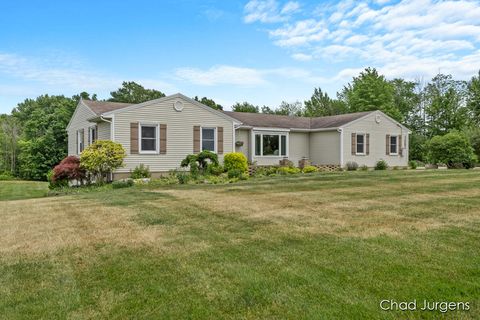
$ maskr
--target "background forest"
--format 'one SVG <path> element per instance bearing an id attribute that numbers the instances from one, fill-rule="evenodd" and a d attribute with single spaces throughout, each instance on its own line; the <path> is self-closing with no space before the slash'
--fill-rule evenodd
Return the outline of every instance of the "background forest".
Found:
<path id="1" fill-rule="evenodd" d="M 233 111 L 316 117 L 372 110 L 380 110 L 402 123 L 413 131 L 410 137 L 410 160 L 429 161 L 427 147 L 432 138 L 454 132 L 466 136 L 480 159 L 480 72 L 468 81 L 456 80 L 451 75 L 439 74 L 429 81 L 408 81 L 400 78 L 388 80 L 373 68 L 367 68 L 339 91 L 336 97 L 330 97 L 320 88 L 315 88 L 310 99 L 303 102 L 283 102 L 276 108 L 269 106 L 257 106 L 247 102 L 239 102 L 231 107 Z M 67 138 L 66 127 L 80 98 L 98 100 L 96 95 L 83 92 L 72 97 L 43 95 L 33 99 L 27 99 L 16 106 L 9 115 L 5 114 L 0 115 L 0 176 L 14 176 L 31 180 L 46 180 L 46 173 L 67 155 Z M 121 88 L 111 93 L 108 101 L 138 103 L 166 96 L 161 91 L 148 89 L 134 82 L 124 82 Z M 193 98 L 215 109 L 224 109 L 210 98 Z"/>

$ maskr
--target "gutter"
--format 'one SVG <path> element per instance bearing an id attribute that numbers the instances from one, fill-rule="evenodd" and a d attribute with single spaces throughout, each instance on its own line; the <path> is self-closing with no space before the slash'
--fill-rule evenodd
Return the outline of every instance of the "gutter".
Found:
<path id="1" fill-rule="evenodd" d="M 344 139 L 343 128 L 338 128 L 337 130 L 340 134 L 340 167 L 343 168 L 343 167 L 344 158 L 343 160 L 344 155 L 343 151 L 344 149 Z"/>

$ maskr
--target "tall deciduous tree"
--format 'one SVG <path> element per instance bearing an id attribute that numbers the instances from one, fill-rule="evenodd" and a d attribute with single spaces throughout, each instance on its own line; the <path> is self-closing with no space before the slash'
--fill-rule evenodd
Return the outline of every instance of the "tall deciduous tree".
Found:
<path id="1" fill-rule="evenodd" d="M 467 102 L 467 106 L 469 111 L 471 115 L 471 122 L 473 125 L 480 126 L 480 70 L 477 76 L 472 77 L 472 78 L 468 84 Z"/>
<path id="2" fill-rule="evenodd" d="M 122 87 L 117 90 L 110 93 L 111 97 L 108 101 L 130 103 L 135 104 L 163 97 L 165 97 L 165 94 L 157 90 L 153 89 L 146 89 L 142 86 L 134 82 L 123 82 Z"/>
<path id="3" fill-rule="evenodd" d="M 206 98 L 208 97 L 204 97 L 200 99 L 196 96 L 195 95 L 194 100 L 199 102 L 212 108 L 218 110 L 223 110 L 223 106 L 222 105 L 218 104 L 212 99 Z"/>
<path id="4" fill-rule="evenodd" d="M 323 92 L 321 88 L 315 88 L 313 94 L 310 99 L 305 101 L 304 115 L 310 117 L 315 117 L 328 116 L 342 114 L 347 112 L 347 108 L 344 102 L 339 100 L 330 98 L 326 92 Z"/>
<path id="5" fill-rule="evenodd" d="M 76 106 L 76 100 L 62 96 L 53 96 L 43 95 L 34 100 L 28 99 L 21 103 L 12 111 L 12 115 L 18 122 L 22 129 L 21 139 L 19 142 L 20 151 L 19 160 L 19 175 L 24 179 L 42 180 L 46 179 L 46 175 L 51 168 L 62 160 L 67 155 L 67 133 L 65 129 L 73 113 Z"/>
<path id="6" fill-rule="evenodd" d="M 289 103 L 285 101 L 282 101 L 280 105 L 274 112 L 278 115 L 299 116 L 303 115 L 303 106 L 301 102 L 297 101 L 293 102 L 294 103 Z"/>
<path id="7" fill-rule="evenodd" d="M 428 133 L 429 136 L 441 135 L 445 134 L 454 129 L 461 130 L 465 128 L 468 120 L 468 112 L 465 106 L 466 88 L 466 82 L 454 80 L 451 75 L 437 74 L 425 88 L 425 93 L 426 105 L 425 109 Z"/>
<path id="8" fill-rule="evenodd" d="M 259 112 L 259 107 L 254 105 L 247 102 L 239 103 L 238 102 L 232 106 L 232 111 L 239 112 L 260 113 Z"/>
<path id="9" fill-rule="evenodd" d="M 394 87 L 383 75 L 379 75 L 375 68 L 366 68 L 358 77 L 354 77 L 352 83 L 348 84 L 339 95 L 339 96 L 347 105 L 349 112 L 356 112 L 376 110 L 380 110 L 398 121 L 403 122 L 401 111 L 395 106 L 394 99 Z"/>

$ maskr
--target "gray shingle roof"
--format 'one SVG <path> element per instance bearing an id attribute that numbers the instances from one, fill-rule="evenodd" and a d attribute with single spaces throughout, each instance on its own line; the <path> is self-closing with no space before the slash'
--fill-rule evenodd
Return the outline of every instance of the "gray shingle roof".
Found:
<path id="1" fill-rule="evenodd" d="M 98 115 L 100 115 L 103 113 L 108 112 L 126 107 L 127 107 L 134 104 L 128 103 L 111 102 L 105 101 L 98 101 L 86 100 L 82 100 L 84 104 L 88 106 L 92 111 Z"/>
<path id="2" fill-rule="evenodd" d="M 322 117 L 302 117 L 254 113 L 223 111 L 223 113 L 239 121 L 248 126 L 257 127 L 297 129 L 312 129 L 335 128 L 339 127 L 345 124 L 360 118 L 374 111 L 361 112 Z M 127 107 L 134 104 L 129 103 L 125 103 L 102 101 L 83 100 L 83 103 L 89 107 L 92 111 L 98 115 L 115 110 Z"/>
<path id="3" fill-rule="evenodd" d="M 255 127 L 261 127 L 306 129 L 336 128 L 362 117 L 375 111 L 362 112 L 322 117 L 301 117 L 289 116 L 266 114 L 223 111 L 226 114 L 240 121 L 245 125 Z"/>

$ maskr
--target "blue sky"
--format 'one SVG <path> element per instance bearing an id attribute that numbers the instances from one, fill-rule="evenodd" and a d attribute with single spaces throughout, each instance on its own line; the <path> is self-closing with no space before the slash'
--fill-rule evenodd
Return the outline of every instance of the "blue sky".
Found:
<path id="1" fill-rule="evenodd" d="M 208 96 L 228 108 L 237 101 L 248 101 L 255 104 L 276 107 L 283 101 L 302 101 L 310 96 L 314 87 L 320 87 L 333 95 L 364 68 L 368 66 L 376 67 L 389 78 L 429 79 L 438 72 L 449 73 L 460 79 L 468 79 L 480 70 L 480 1 L 451 1 L 420 0 L 412 1 L 367 0 L 321 1 L 240 0 L 218 1 L 145 1 L 18 1 L 0 2 L 0 113 L 9 112 L 19 102 L 45 93 L 71 95 L 83 91 L 98 93 L 99 98 L 107 98 L 109 92 L 119 87 L 124 80 L 132 80 L 170 94 L 181 92 L 189 96 Z"/>

